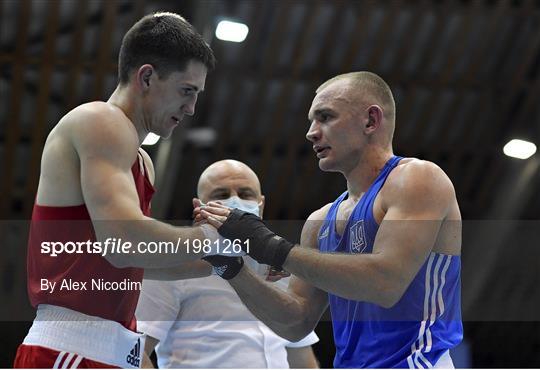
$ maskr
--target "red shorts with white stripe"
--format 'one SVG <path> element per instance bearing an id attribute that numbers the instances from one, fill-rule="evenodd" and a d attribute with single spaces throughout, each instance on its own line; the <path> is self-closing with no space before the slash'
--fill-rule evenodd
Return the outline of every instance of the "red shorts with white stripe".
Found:
<path id="1" fill-rule="evenodd" d="M 44 347 L 40 346 L 22 344 L 19 346 L 14 363 L 14 368 L 56 368 L 73 369 L 77 368 L 81 369 L 86 368 L 118 368 L 118 367 L 95 361 L 84 358 L 81 356 L 74 353 L 62 352 Z"/>

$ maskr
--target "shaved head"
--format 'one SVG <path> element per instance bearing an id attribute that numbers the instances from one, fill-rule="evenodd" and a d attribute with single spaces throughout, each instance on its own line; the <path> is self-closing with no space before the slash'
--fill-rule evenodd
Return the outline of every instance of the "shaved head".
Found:
<path id="1" fill-rule="evenodd" d="M 199 179 L 197 190 L 198 197 L 204 202 L 214 200 L 225 199 L 233 195 L 237 195 L 241 198 L 246 199 L 251 199 L 259 201 L 262 197 L 259 179 L 253 170 L 245 164 L 240 161 L 229 159 L 216 162 L 212 164 L 204 170 Z"/>
<path id="2" fill-rule="evenodd" d="M 395 119 L 395 102 L 390 88 L 384 80 L 376 74 L 368 71 L 361 71 L 359 72 L 353 72 L 339 75 L 330 79 L 322 84 L 315 92 L 318 93 L 333 83 L 340 81 L 345 81 L 350 82 L 350 87 L 361 96 L 376 103 L 386 109 L 385 113 L 388 119 L 394 121 Z"/>
<path id="3" fill-rule="evenodd" d="M 317 95 L 338 84 L 341 90 L 348 96 L 348 100 L 368 105 L 377 105 L 382 108 L 385 122 L 385 132 L 384 139 L 391 143 L 395 127 L 395 122 L 396 110 L 395 101 L 391 90 L 387 83 L 375 73 L 365 71 L 342 74 L 332 78 L 320 85 L 316 91 Z"/>

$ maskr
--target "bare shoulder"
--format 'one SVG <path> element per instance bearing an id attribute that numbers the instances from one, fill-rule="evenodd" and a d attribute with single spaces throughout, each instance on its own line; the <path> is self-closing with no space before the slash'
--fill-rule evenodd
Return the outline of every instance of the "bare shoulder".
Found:
<path id="1" fill-rule="evenodd" d="M 327 214 L 329 210 L 333 203 L 329 203 L 315 211 L 308 217 L 308 221 L 319 221 L 322 223 L 326 217 Z"/>
<path id="2" fill-rule="evenodd" d="M 69 130 L 72 141 L 79 155 L 86 156 L 96 156 L 113 158 L 122 161 L 131 166 L 135 158 L 138 146 L 138 139 L 136 131 L 132 123 L 118 107 L 104 102 L 91 102 L 80 106 L 68 113 L 63 119 L 66 125 L 70 126 Z"/>
<path id="3" fill-rule="evenodd" d="M 406 207 L 422 209 L 427 207 L 444 210 L 448 208 L 455 199 L 455 192 L 454 187 L 450 179 L 442 169 L 433 162 L 411 158 L 406 158 L 391 172 L 381 192 L 382 198 L 382 205 L 385 210 L 392 205 L 408 205 Z"/>
<path id="4" fill-rule="evenodd" d="M 321 227 L 332 204 L 330 203 L 326 205 L 315 211 L 309 216 L 304 225 L 302 230 L 301 239 L 301 245 L 305 247 L 318 248 L 318 235 Z"/>
<path id="5" fill-rule="evenodd" d="M 389 175 L 385 186 L 388 190 L 403 191 L 415 193 L 421 193 L 425 191 L 435 190 L 442 191 L 453 191 L 453 185 L 451 181 L 444 171 L 439 166 L 432 162 L 413 158 L 406 158 Z"/>

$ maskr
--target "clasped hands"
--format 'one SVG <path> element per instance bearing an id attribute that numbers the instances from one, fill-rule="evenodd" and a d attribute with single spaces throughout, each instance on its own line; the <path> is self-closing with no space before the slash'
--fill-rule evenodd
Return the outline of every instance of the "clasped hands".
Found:
<path id="1" fill-rule="evenodd" d="M 217 202 L 210 202 L 206 204 L 195 198 L 193 202 L 194 209 L 193 214 L 195 225 L 201 225 L 206 223 L 215 227 L 221 236 L 230 240 L 240 240 L 242 248 L 248 255 L 260 263 L 272 266 L 273 273 L 268 275 L 267 280 L 276 281 L 289 274 L 282 271 L 282 266 L 294 244 L 277 235 L 266 227 L 265 223 L 258 217 L 250 213 L 227 207 Z M 226 279 L 231 279 L 240 271 L 243 265 L 242 257 L 234 257 L 222 255 L 204 256 L 205 260 L 212 264 L 217 274 Z"/>

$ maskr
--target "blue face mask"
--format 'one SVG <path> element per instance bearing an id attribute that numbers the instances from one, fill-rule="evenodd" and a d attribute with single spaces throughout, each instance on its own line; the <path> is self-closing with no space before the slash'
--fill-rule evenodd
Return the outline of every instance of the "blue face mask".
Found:
<path id="1" fill-rule="evenodd" d="M 223 200 L 219 200 L 219 202 L 228 207 L 232 208 L 236 208 L 243 211 L 253 214 L 260 217 L 260 212 L 259 205 L 256 201 L 250 200 L 246 200 L 242 199 L 237 196 L 233 196 Z"/>

